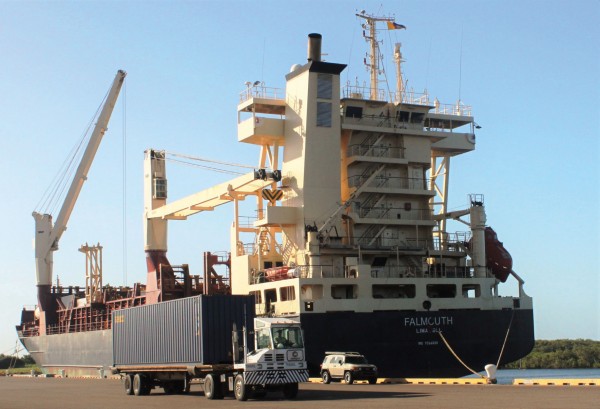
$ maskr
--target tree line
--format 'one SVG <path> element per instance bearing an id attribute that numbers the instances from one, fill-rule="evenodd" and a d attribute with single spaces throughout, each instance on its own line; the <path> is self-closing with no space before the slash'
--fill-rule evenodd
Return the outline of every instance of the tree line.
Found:
<path id="1" fill-rule="evenodd" d="M 14 368 L 22 368 L 31 365 L 36 364 L 30 355 L 26 355 L 22 357 L 16 359 L 12 356 L 5 355 L 0 353 L 0 369 L 8 369 L 9 367 Z"/>
<path id="2" fill-rule="evenodd" d="M 536 340 L 533 350 L 525 357 L 519 361 L 515 361 L 503 367 L 507 369 L 567 369 L 590 368 L 600 368 L 600 341 L 587 340 L 581 339 L 572 340 L 566 339 L 558 340 Z"/>

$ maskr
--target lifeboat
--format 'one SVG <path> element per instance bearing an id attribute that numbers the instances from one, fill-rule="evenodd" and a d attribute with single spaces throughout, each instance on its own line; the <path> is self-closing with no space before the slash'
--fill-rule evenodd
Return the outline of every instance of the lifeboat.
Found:
<path id="1" fill-rule="evenodd" d="M 490 227 L 485 227 L 485 238 L 486 260 L 487 267 L 490 268 L 495 277 L 502 282 L 505 282 L 512 271 L 512 258 L 509 252 L 504 248 L 503 243 L 498 240 L 496 232 Z"/>
<path id="2" fill-rule="evenodd" d="M 294 267 L 285 266 L 281 266 L 277 267 L 265 269 L 265 276 L 268 281 L 276 281 L 294 277 L 293 276 Z"/>

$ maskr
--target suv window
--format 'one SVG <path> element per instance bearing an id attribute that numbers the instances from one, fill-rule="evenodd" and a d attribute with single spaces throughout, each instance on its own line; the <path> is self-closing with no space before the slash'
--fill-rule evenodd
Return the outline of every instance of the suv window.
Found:
<path id="1" fill-rule="evenodd" d="M 368 364 L 368 363 L 364 356 L 346 356 L 345 363 L 352 364 Z"/>

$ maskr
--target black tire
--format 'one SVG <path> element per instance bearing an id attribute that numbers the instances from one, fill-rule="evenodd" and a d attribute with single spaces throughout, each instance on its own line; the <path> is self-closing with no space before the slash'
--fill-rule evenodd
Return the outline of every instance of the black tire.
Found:
<path id="1" fill-rule="evenodd" d="M 173 383 L 169 381 L 165 381 L 167 382 L 163 382 L 162 387 L 164 391 L 165 394 L 170 395 L 175 393 Z"/>
<path id="2" fill-rule="evenodd" d="M 220 380 L 217 375 L 212 374 L 208 374 L 204 380 L 204 393 L 206 398 L 211 400 L 215 399 L 219 399 L 223 398 L 221 384 Z"/>
<path id="3" fill-rule="evenodd" d="M 126 374 L 123 380 L 123 382 L 125 390 L 126 395 L 132 395 L 133 393 L 133 382 L 132 375 L 130 374 Z"/>
<path id="4" fill-rule="evenodd" d="M 377 382 L 377 378 L 369 378 L 368 380 L 369 384 L 376 384 Z"/>
<path id="5" fill-rule="evenodd" d="M 238 374 L 235 378 L 234 383 L 234 393 L 237 400 L 242 401 L 246 401 L 248 398 L 250 393 L 249 388 L 245 384 L 244 379 L 242 374 Z"/>
<path id="6" fill-rule="evenodd" d="M 328 371 L 323 371 L 322 374 L 322 380 L 323 384 L 329 384 L 331 381 L 331 377 Z"/>
<path id="7" fill-rule="evenodd" d="M 144 395 L 145 384 L 143 375 L 136 373 L 133 377 L 133 394 L 136 396 L 140 396 Z"/>
<path id="8" fill-rule="evenodd" d="M 256 390 L 252 392 L 252 397 L 257 399 L 261 399 L 266 397 L 267 395 L 267 390 L 265 389 L 259 389 L 261 390 Z"/>
<path id="9" fill-rule="evenodd" d="M 344 374 L 344 379 L 346 383 L 350 385 L 353 384 L 354 380 L 352 373 L 350 371 L 346 371 Z"/>
<path id="10" fill-rule="evenodd" d="M 288 383 L 283 386 L 283 394 L 286 399 L 295 399 L 298 393 L 298 383 Z"/>

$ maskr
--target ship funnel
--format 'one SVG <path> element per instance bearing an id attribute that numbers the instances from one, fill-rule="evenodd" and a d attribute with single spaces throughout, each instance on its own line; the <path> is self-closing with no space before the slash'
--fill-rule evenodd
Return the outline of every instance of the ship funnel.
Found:
<path id="1" fill-rule="evenodd" d="M 308 35 L 308 55 L 307 57 L 308 61 L 321 61 L 321 45 L 322 35 L 317 33 L 312 33 Z"/>

